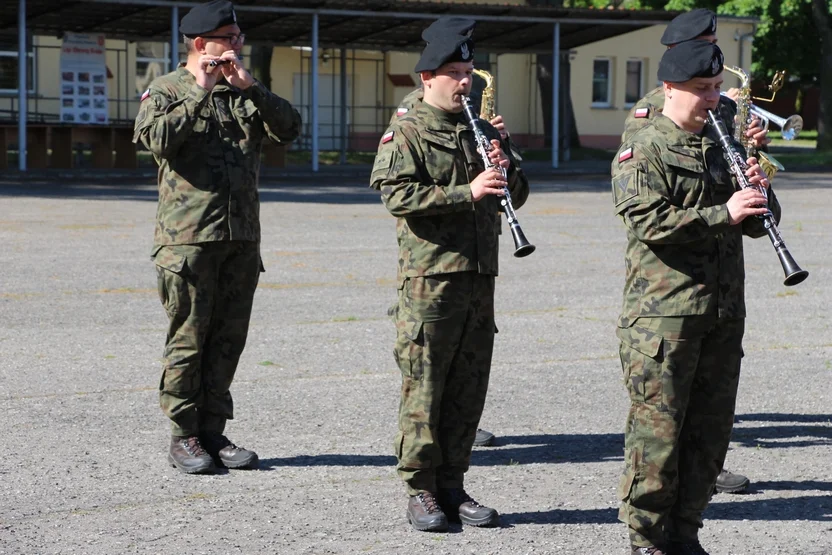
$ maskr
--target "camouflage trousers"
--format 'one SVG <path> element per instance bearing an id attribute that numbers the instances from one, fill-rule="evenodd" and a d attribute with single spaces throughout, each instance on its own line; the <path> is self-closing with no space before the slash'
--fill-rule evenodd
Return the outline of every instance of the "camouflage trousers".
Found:
<path id="1" fill-rule="evenodd" d="M 702 515 L 710 499 L 729 445 L 741 365 L 744 319 L 722 319 L 706 316 L 639 318 L 628 328 L 619 328 L 620 356 L 626 385 L 631 401 L 625 432 L 625 469 L 619 484 L 620 509 L 618 518 L 629 526 L 631 543 L 638 546 L 662 545 L 667 541 L 688 541 L 696 539 L 702 524 Z"/>
<path id="2" fill-rule="evenodd" d="M 402 383 L 399 413 L 399 429 L 395 442 L 395 452 L 398 460 L 397 471 L 405 483 L 409 495 L 445 488 L 463 487 L 464 472 L 468 471 L 473 444 L 487 394 L 495 329 L 494 318 L 494 276 L 463 272 L 406 279 L 400 291 L 398 304 L 393 311 L 397 328 L 397 338 L 394 355 L 402 374 Z"/>
<path id="3" fill-rule="evenodd" d="M 160 384 L 160 406 L 172 423 L 172 435 L 190 435 L 206 431 L 223 432 L 226 420 L 233 418 L 233 402 L 229 390 L 246 341 L 254 294 L 261 269 L 258 242 L 233 241 L 158 247 L 154 255 L 160 299 L 170 320 L 163 360 L 163 373 Z"/>

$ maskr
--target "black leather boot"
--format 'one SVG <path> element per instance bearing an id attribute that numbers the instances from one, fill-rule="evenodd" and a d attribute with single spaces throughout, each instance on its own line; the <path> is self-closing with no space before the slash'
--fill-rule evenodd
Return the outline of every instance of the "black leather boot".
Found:
<path id="1" fill-rule="evenodd" d="M 489 446 L 493 445 L 495 438 L 494 434 L 486 430 L 481 429 L 477 429 L 475 439 L 473 445 L 476 446 Z"/>
<path id="2" fill-rule="evenodd" d="M 168 459 L 171 465 L 183 472 L 188 474 L 211 473 L 215 471 L 216 467 L 212 458 L 203 448 L 197 436 L 172 436 Z"/>
<path id="3" fill-rule="evenodd" d="M 407 517 L 410 524 L 418 531 L 430 531 L 443 532 L 448 530 L 448 519 L 438 504 L 434 494 L 428 492 L 424 492 L 414 496 L 411 496 L 408 502 L 407 513 Z"/>
<path id="4" fill-rule="evenodd" d="M 744 491 L 748 488 L 750 481 L 747 477 L 737 474 L 731 472 L 723 469 L 716 480 L 715 489 L 717 493 L 739 493 Z"/>
<path id="5" fill-rule="evenodd" d="M 205 449 L 218 465 L 233 469 L 246 468 L 257 468 L 259 461 L 257 454 L 250 450 L 237 446 L 233 443 L 225 436 L 219 433 L 213 432 L 200 433 L 200 440 Z"/>
<path id="6" fill-rule="evenodd" d="M 497 526 L 499 523 L 499 513 L 494 509 L 486 507 L 480 504 L 472 498 L 461 488 L 439 489 L 438 499 L 441 507 L 451 521 L 458 522 L 468 525 L 482 527 Z"/>

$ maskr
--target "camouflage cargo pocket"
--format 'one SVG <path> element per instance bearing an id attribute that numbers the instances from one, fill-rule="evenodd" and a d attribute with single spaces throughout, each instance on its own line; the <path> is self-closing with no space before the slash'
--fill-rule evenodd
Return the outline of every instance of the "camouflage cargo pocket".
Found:
<path id="1" fill-rule="evenodd" d="M 631 492 L 638 473 L 639 462 L 641 458 L 641 453 L 640 449 L 625 449 L 625 467 L 624 471 L 620 477 L 617 490 L 619 500 L 623 501 L 627 501 L 630 497 Z"/>
<path id="2" fill-rule="evenodd" d="M 170 315 L 178 313 L 182 314 L 190 312 L 190 296 L 188 292 L 188 284 L 184 278 L 187 268 L 187 257 L 183 254 L 175 251 L 175 247 L 166 246 L 154 247 L 152 254 L 153 261 L 156 265 L 157 279 L 157 287 L 160 300 L 167 313 Z"/>
<path id="3" fill-rule="evenodd" d="M 424 345 L 423 321 L 414 319 L 412 315 L 404 314 L 397 321 L 397 338 L 394 356 L 403 375 L 417 381 L 421 379 L 423 375 L 422 353 Z"/>
<path id="4" fill-rule="evenodd" d="M 663 373 L 661 352 L 663 339 L 660 335 L 640 327 L 634 325 L 627 328 L 617 328 L 617 335 L 621 342 L 619 352 L 626 386 L 632 401 L 658 405 L 663 404 Z"/>

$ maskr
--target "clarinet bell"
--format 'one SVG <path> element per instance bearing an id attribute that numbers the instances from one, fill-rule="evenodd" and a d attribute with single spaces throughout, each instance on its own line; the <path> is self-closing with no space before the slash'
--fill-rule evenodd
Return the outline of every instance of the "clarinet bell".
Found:
<path id="1" fill-rule="evenodd" d="M 524 257 L 530 255 L 535 251 L 536 247 L 528 241 L 519 225 L 511 225 L 510 228 L 515 244 L 515 249 L 514 256 L 518 258 Z"/>

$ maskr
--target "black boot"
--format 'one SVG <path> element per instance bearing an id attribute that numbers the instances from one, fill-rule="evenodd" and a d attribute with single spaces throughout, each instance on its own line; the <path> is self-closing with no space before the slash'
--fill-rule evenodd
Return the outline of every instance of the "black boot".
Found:
<path id="1" fill-rule="evenodd" d="M 410 524 L 418 531 L 430 531 L 443 532 L 448 530 L 448 519 L 438 504 L 434 494 L 428 492 L 424 492 L 410 497 L 407 509 L 407 517 Z"/>
<path id="2" fill-rule="evenodd" d="M 211 473 L 215 471 L 216 467 L 212 458 L 202 447 L 197 436 L 172 436 L 168 459 L 171 465 L 183 472 L 188 474 Z"/>
<path id="3" fill-rule="evenodd" d="M 716 480 L 715 489 L 717 493 L 739 493 L 744 491 L 748 488 L 750 481 L 747 477 L 737 474 L 731 472 L 723 469 Z"/>
<path id="4" fill-rule="evenodd" d="M 657 547 L 653 546 L 646 547 L 642 547 L 631 545 L 631 555 L 665 555 L 666 552 Z"/>
<path id="5" fill-rule="evenodd" d="M 250 450 L 237 446 L 233 443 L 225 436 L 216 432 L 207 432 L 200 434 L 200 439 L 205 449 L 214 459 L 218 465 L 233 469 L 246 468 L 257 468 L 259 461 L 257 454 Z"/>
<path id="6" fill-rule="evenodd" d="M 671 542 L 670 547 L 672 555 L 709 555 L 697 540 L 689 542 Z"/>
<path id="7" fill-rule="evenodd" d="M 489 431 L 481 429 L 477 429 L 475 440 L 473 444 L 475 446 L 491 446 L 495 439 L 495 435 Z"/>
<path id="8" fill-rule="evenodd" d="M 499 514 L 495 509 L 489 508 L 481 505 L 472 498 L 461 488 L 450 488 L 448 489 L 440 489 L 438 497 L 440 505 L 450 520 L 468 525 L 482 527 L 497 526 L 499 523 Z"/>

